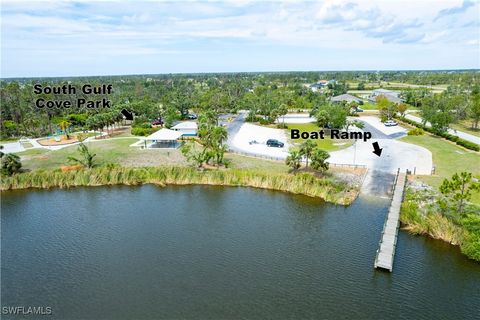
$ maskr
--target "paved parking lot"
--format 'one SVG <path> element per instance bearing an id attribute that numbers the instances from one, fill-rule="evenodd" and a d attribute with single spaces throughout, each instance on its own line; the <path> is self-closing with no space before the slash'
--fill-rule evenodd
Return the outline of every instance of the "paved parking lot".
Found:
<path id="1" fill-rule="evenodd" d="M 387 136 L 394 137 L 399 137 L 407 134 L 407 130 L 399 125 L 390 127 L 386 126 L 382 123 L 378 117 L 372 116 L 362 116 L 357 119 L 367 124 L 372 127 L 376 130 L 380 131 L 383 134 Z"/>
<path id="2" fill-rule="evenodd" d="M 330 163 L 353 164 L 358 164 L 365 165 L 371 169 L 394 173 L 399 167 L 403 172 L 407 169 L 418 174 L 430 175 L 432 168 L 432 155 L 430 151 L 422 147 L 391 139 L 371 139 L 366 142 L 358 139 L 357 143 L 350 147 L 339 151 L 331 152 L 328 160 Z M 381 156 L 379 157 L 373 153 L 372 142 L 378 142 L 380 147 L 383 148 Z"/>
<path id="3" fill-rule="evenodd" d="M 430 175 L 432 168 L 432 155 L 430 151 L 422 147 L 395 140 L 397 138 L 406 135 L 406 129 L 400 126 L 386 127 L 377 117 L 369 116 L 357 118 L 365 123 L 364 131 L 371 131 L 374 137 L 366 142 L 358 140 L 352 147 L 330 153 L 329 162 L 339 164 L 358 164 L 365 165 L 370 169 L 393 173 L 399 168 L 403 171 L 408 169 L 419 174 Z M 229 131 L 229 147 L 237 152 L 242 152 L 257 155 L 263 157 L 271 157 L 284 160 L 288 155 L 289 146 L 287 136 L 287 130 L 283 130 L 244 123 L 244 114 L 237 118 Z M 311 118 L 306 114 L 291 114 L 287 116 L 286 121 L 297 121 L 289 123 L 306 123 L 311 122 Z M 269 139 L 276 139 L 285 143 L 283 148 L 266 147 L 265 142 Z M 381 158 L 374 154 L 372 144 L 375 140 L 383 149 Z M 248 144 L 254 139 L 260 144 Z M 353 127 L 352 131 L 359 130 Z"/>
<path id="4" fill-rule="evenodd" d="M 286 131 L 281 129 L 270 128 L 251 124 L 249 123 L 244 123 L 233 138 L 232 138 L 230 147 L 235 151 L 239 152 L 248 153 L 260 156 L 270 157 L 280 159 L 285 159 L 288 155 L 288 150 L 290 146 L 287 140 Z M 271 147 L 266 146 L 266 141 L 269 139 L 277 139 L 285 144 L 283 148 Z M 249 143 L 254 140 L 259 143 Z"/>

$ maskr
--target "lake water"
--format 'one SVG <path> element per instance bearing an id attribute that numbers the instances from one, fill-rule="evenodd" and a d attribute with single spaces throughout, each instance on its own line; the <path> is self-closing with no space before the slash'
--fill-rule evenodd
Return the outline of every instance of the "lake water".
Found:
<path id="1" fill-rule="evenodd" d="M 374 270 L 373 265 L 382 227 L 388 208 L 388 200 L 361 198 L 349 207 L 335 206 L 307 197 L 255 189 L 196 186 L 158 188 L 154 186 L 128 187 L 75 188 L 77 189 L 3 192 L 1 208 L 1 306 L 37 306 L 52 307 L 53 314 L 40 319 L 226 319 L 250 318 L 267 319 L 305 318 L 402 319 L 480 319 L 480 266 L 461 255 L 458 249 L 445 243 L 400 232 L 393 273 Z M 16 318 L 4 315 L 2 319 Z"/>

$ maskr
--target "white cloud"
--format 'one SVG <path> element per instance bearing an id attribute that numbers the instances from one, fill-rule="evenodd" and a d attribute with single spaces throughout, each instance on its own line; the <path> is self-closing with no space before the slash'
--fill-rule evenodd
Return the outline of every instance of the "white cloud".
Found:
<path id="1" fill-rule="evenodd" d="M 306 53 L 319 56 L 328 51 L 337 50 L 329 59 L 357 60 L 360 52 L 367 52 L 375 57 L 372 61 L 383 61 L 388 58 L 379 55 L 394 52 L 402 52 L 417 53 L 418 59 L 426 59 L 425 54 L 440 51 L 447 55 L 458 56 L 464 54 L 462 48 L 469 47 L 468 55 L 479 50 L 473 41 L 478 39 L 478 3 L 466 5 L 458 1 L 443 1 L 423 0 L 414 2 L 374 0 L 328 0 L 321 2 L 264 2 L 260 1 L 204 2 L 58 2 L 51 1 L 30 3 L 2 1 L 2 63 L 12 70 L 21 69 L 18 65 L 30 58 L 45 64 L 66 55 L 80 61 L 102 57 L 107 60 L 109 56 L 151 57 L 165 55 L 183 54 L 197 52 L 191 56 L 200 57 L 201 53 L 234 50 L 234 54 L 244 52 L 244 57 L 269 56 L 289 53 L 293 62 L 297 61 Z M 391 65 L 399 63 L 391 57 Z M 475 60 L 471 57 L 467 57 L 469 62 Z M 44 55 L 47 50 L 51 58 Z"/>

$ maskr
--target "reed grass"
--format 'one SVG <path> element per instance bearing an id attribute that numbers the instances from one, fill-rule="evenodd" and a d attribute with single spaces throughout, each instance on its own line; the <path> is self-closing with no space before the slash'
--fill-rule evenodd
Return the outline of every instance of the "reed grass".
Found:
<path id="1" fill-rule="evenodd" d="M 435 239 L 439 239 L 460 247 L 462 253 L 472 260 L 480 261 L 480 215 L 474 213 L 468 214 L 460 219 L 454 219 L 438 212 L 434 212 L 430 211 L 424 212 L 420 209 L 418 203 L 412 200 L 407 200 L 402 205 L 400 219 L 404 230 L 417 235 L 425 235 Z"/>
<path id="2" fill-rule="evenodd" d="M 0 185 L 0 190 L 6 190 L 36 188 L 67 188 L 79 186 L 124 185 L 154 184 L 159 186 L 174 185 L 191 185 L 195 184 L 203 185 L 240 186 L 282 191 L 321 198 L 326 201 L 348 206 L 357 197 L 358 189 L 330 178 L 319 178 L 307 173 L 293 175 L 285 173 L 269 173 L 253 170 L 240 170 L 236 169 L 220 170 L 209 170 L 199 171 L 195 168 L 187 167 L 163 166 L 165 167 L 102 167 L 63 172 L 59 170 L 39 170 L 18 174 L 3 178 Z"/>

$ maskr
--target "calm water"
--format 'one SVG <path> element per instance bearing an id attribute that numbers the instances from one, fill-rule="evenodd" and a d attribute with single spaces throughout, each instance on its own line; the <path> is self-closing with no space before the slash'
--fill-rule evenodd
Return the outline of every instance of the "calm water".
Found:
<path id="1" fill-rule="evenodd" d="M 281 193 L 241 188 L 197 187 L 170 187 L 162 189 L 152 186 L 81 188 L 69 190 L 10 192 L 2 194 L 1 237 L 1 297 L 3 306 L 51 306 L 55 319 L 154 319 L 259 318 L 263 319 L 310 318 L 480 319 L 480 265 L 467 260 L 454 248 L 442 242 L 400 233 L 393 274 L 373 270 L 373 262 L 388 204 L 385 200 L 360 199 L 348 208 L 326 204 L 310 198 Z"/>

